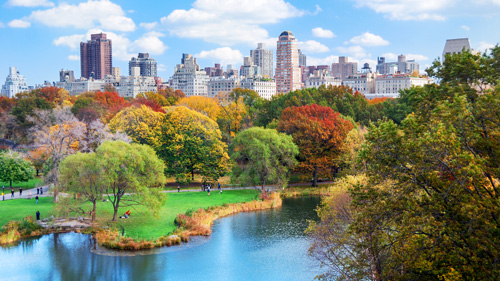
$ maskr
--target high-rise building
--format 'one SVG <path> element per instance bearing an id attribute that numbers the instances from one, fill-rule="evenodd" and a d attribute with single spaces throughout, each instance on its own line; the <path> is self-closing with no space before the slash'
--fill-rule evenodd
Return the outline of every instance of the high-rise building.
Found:
<path id="1" fill-rule="evenodd" d="M 240 76 L 243 76 L 247 78 L 251 78 L 261 76 L 261 68 L 253 63 L 253 61 L 251 57 L 244 57 L 244 62 L 242 66 L 240 68 Z"/>
<path id="2" fill-rule="evenodd" d="M 307 56 L 305 54 L 304 55 L 300 49 L 298 49 L 299 57 L 299 66 L 307 66 Z"/>
<path id="3" fill-rule="evenodd" d="M 276 73 L 275 77 L 276 83 L 276 93 L 287 93 L 301 88 L 301 70 L 299 66 L 299 55 L 297 45 L 297 41 L 294 35 L 289 31 L 285 31 L 281 33 L 277 42 L 277 52 Z"/>
<path id="4" fill-rule="evenodd" d="M 101 33 L 99 34 L 92 34 L 90 41 L 80 43 L 81 76 L 86 78 L 103 79 L 107 75 L 112 75 L 112 44 L 111 40 L 107 38 L 106 34 Z"/>
<path id="5" fill-rule="evenodd" d="M 60 72 L 60 82 L 70 82 L 75 81 L 74 74 L 73 70 L 66 70 L 62 69 Z"/>
<path id="6" fill-rule="evenodd" d="M 208 76 L 211 77 L 217 77 L 224 76 L 224 72 L 223 69 L 220 64 L 216 63 L 215 65 L 214 63 L 214 67 L 205 67 L 205 71 Z"/>
<path id="7" fill-rule="evenodd" d="M 353 75 L 357 73 L 358 71 L 358 66 L 357 62 L 350 62 L 348 61 L 348 57 L 341 56 L 340 58 L 339 56 L 339 63 L 333 63 L 332 66 L 332 76 L 334 77 L 343 79 Z"/>
<path id="8" fill-rule="evenodd" d="M 398 55 L 398 62 L 385 62 L 385 57 L 378 57 L 378 63 L 376 67 L 377 72 L 384 75 L 389 74 L 404 74 L 402 73 L 412 74 L 415 70 L 419 72 L 419 64 L 414 60 L 406 60 L 406 55 L 400 54 L 402 55 Z"/>
<path id="9" fill-rule="evenodd" d="M 176 65 L 174 74 L 171 79 L 170 86 L 175 90 L 182 90 L 186 96 L 208 96 L 208 85 L 209 77 L 204 70 L 200 71 L 200 67 L 196 62 L 196 58 L 189 54 L 184 54 L 181 60 L 181 64 Z"/>
<path id="10" fill-rule="evenodd" d="M 29 89 L 27 85 L 26 80 L 17 70 L 16 67 L 10 67 L 9 70 L 9 75 L 7 76 L 5 84 L 2 86 L 1 93 L 4 96 L 11 98 L 15 97 L 18 93 L 26 91 Z"/>
<path id="11" fill-rule="evenodd" d="M 461 53 L 464 50 L 471 50 L 470 43 L 468 38 L 460 38 L 456 39 L 447 39 L 446 42 L 443 52 L 442 57 L 443 62 L 444 60 L 446 55 L 453 54 Z"/>
<path id="12" fill-rule="evenodd" d="M 274 62 L 273 57 L 273 51 L 271 50 L 265 49 L 265 44 L 263 43 L 258 43 L 258 47 L 254 50 L 250 50 L 250 57 L 252 58 L 253 64 L 260 67 L 262 76 L 263 76 L 267 78 L 271 78 L 274 76 L 273 65 Z"/>
<path id="13" fill-rule="evenodd" d="M 150 58 L 148 53 L 139 53 L 137 58 L 133 57 L 129 62 L 129 75 L 132 76 L 131 71 L 132 67 L 139 67 L 140 69 L 140 76 L 149 77 L 157 77 L 157 62 L 152 58 Z"/>

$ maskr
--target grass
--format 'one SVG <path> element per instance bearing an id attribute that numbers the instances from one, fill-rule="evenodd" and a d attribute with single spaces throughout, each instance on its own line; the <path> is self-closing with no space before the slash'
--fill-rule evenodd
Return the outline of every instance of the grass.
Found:
<path id="1" fill-rule="evenodd" d="M 42 179 L 40 178 L 35 178 L 33 179 L 32 179 L 27 182 L 13 182 L 12 185 L 16 193 L 21 186 L 24 189 L 31 189 L 41 185 L 42 181 Z M 1 182 L 0 180 L 0 188 L 3 186 L 5 186 L 5 193 L 10 195 L 10 182 Z M 0 191 L 1 193 L 1 188 Z"/>
<path id="2" fill-rule="evenodd" d="M 52 213 L 55 205 L 52 197 L 39 197 L 39 203 L 35 204 L 35 200 L 33 195 L 33 199 L 20 199 L 0 201 L 0 226 L 3 226 L 12 220 L 19 221 L 26 217 L 31 215 L 34 219 L 36 216 L 36 210 L 40 211 L 41 219 L 49 217 Z"/>
<path id="3" fill-rule="evenodd" d="M 121 207 L 118 214 L 123 215 L 127 209 L 132 213 L 129 219 L 119 219 L 115 222 L 111 222 L 113 214 L 112 206 L 110 202 L 99 202 L 97 208 L 97 220 L 101 226 L 109 225 L 120 230 L 125 229 L 125 235 L 137 239 L 155 240 L 161 236 L 173 232 L 176 228 L 174 221 L 177 215 L 185 213 L 190 210 L 195 211 L 201 208 L 205 208 L 233 203 L 246 202 L 258 198 L 259 191 L 253 190 L 227 190 L 220 194 L 214 190 L 209 197 L 206 192 L 193 192 L 171 193 L 167 194 L 167 201 L 161 208 L 159 212 L 159 218 L 152 217 L 144 206 L 136 206 L 137 211 L 130 207 Z M 39 204 L 35 204 L 35 199 L 21 199 L 0 201 L 0 226 L 6 225 L 9 221 L 14 220 L 18 221 L 29 215 L 35 217 L 36 210 L 40 211 L 42 219 L 50 216 L 53 212 L 55 205 L 52 197 L 40 197 Z M 90 209 L 90 202 L 85 206 Z"/>

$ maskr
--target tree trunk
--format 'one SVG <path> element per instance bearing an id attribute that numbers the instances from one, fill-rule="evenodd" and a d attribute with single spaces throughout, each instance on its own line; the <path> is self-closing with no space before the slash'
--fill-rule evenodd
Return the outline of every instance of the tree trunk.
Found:
<path id="1" fill-rule="evenodd" d="M 10 187 L 12 190 L 12 180 L 10 180 Z"/>
<path id="2" fill-rule="evenodd" d="M 194 181 L 194 169 L 192 169 L 191 172 L 192 177 L 192 181 Z"/>
<path id="3" fill-rule="evenodd" d="M 93 222 L 95 221 L 96 213 L 96 201 L 98 200 L 94 200 L 93 203 L 93 208 L 91 216 L 91 221 Z"/>
<path id="4" fill-rule="evenodd" d="M 119 207 L 119 203 L 121 196 L 122 195 L 117 194 L 116 197 L 116 205 L 114 205 L 114 212 L 112 221 L 116 221 L 117 217 L 117 215 Z"/>
<path id="5" fill-rule="evenodd" d="M 318 186 L 317 183 L 317 169 L 315 166 L 313 173 L 313 181 L 312 185 L 313 187 L 317 187 Z"/>
<path id="6" fill-rule="evenodd" d="M 53 188 L 54 198 L 54 203 L 58 203 L 59 201 L 59 193 L 57 188 L 55 187 Z"/>

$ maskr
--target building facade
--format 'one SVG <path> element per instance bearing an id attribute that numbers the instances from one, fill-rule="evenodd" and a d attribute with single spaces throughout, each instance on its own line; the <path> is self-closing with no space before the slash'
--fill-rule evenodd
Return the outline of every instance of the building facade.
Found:
<path id="1" fill-rule="evenodd" d="M 133 57 L 129 62 L 129 74 L 131 77 L 131 68 L 134 67 L 139 67 L 140 69 L 140 76 L 149 77 L 157 77 L 157 62 L 152 58 L 150 58 L 148 53 L 139 53 L 137 58 Z"/>
<path id="2" fill-rule="evenodd" d="M 244 62 L 240 69 L 240 76 L 247 78 L 260 77 L 261 75 L 261 71 L 260 67 L 254 64 L 253 65 L 253 61 L 251 57 L 244 57 Z"/>
<path id="3" fill-rule="evenodd" d="M 171 87 L 175 90 L 180 90 L 184 92 L 186 96 L 208 96 L 208 85 L 209 77 L 204 70 L 200 71 L 200 67 L 196 64 L 196 59 L 189 54 L 183 54 L 181 64 L 176 65 L 174 74 L 171 78 L 170 83 Z"/>
<path id="4" fill-rule="evenodd" d="M 407 74 L 399 74 L 395 75 L 381 75 L 376 78 L 376 85 L 375 92 L 378 94 L 398 94 L 400 90 L 411 88 L 413 86 L 423 86 L 432 83 L 432 80 L 427 77 L 413 77 Z"/>
<path id="5" fill-rule="evenodd" d="M 92 34 L 90 41 L 80 43 L 81 76 L 86 78 L 103 79 L 107 75 L 112 75 L 112 44 L 111 40 L 107 38 L 106 34 L 101 33 L 99 34 Z"/>
<path id="6" fill-rule="evenodd" d="M 237 76 L 234 76 L 226 78 L 221 76 L 217 77 L 211 77 L 209 81 L 208 82 L 208 97 L 215 97 L 218 93 L 222 92 L 226 93 L 230 92 L 234 89 L 240 87 L 240 82 Z"/>
<path id="7" fill-rule="evenodd" d="M 351 88 L 355 91 L 357 91 L 363 94 L 371 94 L 375 93 L 376 89 L 376 84 L 377 74 L 375 73 L 360 73 L 351 76 L 341 81 L 343 85 Z"/>
<path id="8" fill-rule="evenodd" d="M 276 75 L 275 73 L 276 91 L 278 93 L 287 93 L 301 88 L 301 69 L 299 66 L 299 55 L 297 45 L 297 41 L 294 35 L 289 31 L 285 31 L 281 33 L 277 42 Z"/>
<path id="9" fill-rule="evenodd" d="M 9 74 L 6 79 L 5 84 L 3 84 L 1 91 L 1 95 L 9 98 L 13 98 L 14 97 L 19 93 L 30 90 L 29 89 L 27 85 L 26 80 L 19 72 L 18 72 L 16 67 L 10 67 L 9 70 Z"/>
<path id="10" fill-rule="evenodd" d="M 457 39 L 447 39 L 443 50 L 442 57 L 442 61 L 444 61 L 446 55 L 455 54 L 461 53 L 464 50 L 471 50 L 470 43 L 468 38 L 459 38 Z"/>
<path id="11" fill-rule="evenodd" d="M 341 79 L 330 76 L 330 74 L 328 70 L 314 70 L 312 74 L 308 76 L 308 77 L 305 81 L 305 88 L 318 88 L 322 85 L 329 86 L 338 86 L 342 85 L 342 81 Z"/>
<path id="12" fill-rule="evenodd" d="M 348 77 L 358 73 L 358 66 L 357 62 L 350 62 L 348 61 L 348 57 L 341 56 L 340 58 L 339 56 L 339 63 L 333 63 L 332 66 L 332 71 L 331 73 L 333 77 L 339 78 L 343 80 L 344 79 Z"/>
<path id="13" fill-rule="evenodd" d="M 406 55 L 400 54 L 402 55 L 398 55 L 398 62 L 385 62 L 385 57 L 378 57 L 378 63 L 376 67 L 376 71 L 382 75 L 393 74 L 405 74 L 403 73 L 411 74 L 415 71 L 419 72 L 419 64 L 414 60 L 406 60 Z"/>
<path id="14" fill-rule="evenodd" d="M 272 79 L 268 78 L 247 78 L 240 81 L 241 88 L 249 89 L 254 91 L 258 93 L 260 97 L 270 100 L 272 96 L 276 95 L 276 88 L 277 90 L 276 84 Z"/>
<path id="15" fill-rule="evenodd" d="M 274 66 L 273 51 L 271 50 L 265 49 L 265 44 L 263 43 L 258 43 L 258 47 L 254 50 L 250 50 L 250 57 L 252 58 L 253 64 L 260 67 L 262 76 L 268 78 L 273 78 L 274 76 Z"/>

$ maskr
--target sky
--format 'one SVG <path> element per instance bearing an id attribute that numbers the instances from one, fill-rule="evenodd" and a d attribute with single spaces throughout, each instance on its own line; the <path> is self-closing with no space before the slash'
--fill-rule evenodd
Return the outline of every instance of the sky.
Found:
<path id="1" fill-rule="evenodd" d="M 244 57 L 261 42 L 266 43 L 266 48 L 276 50 L 276 39 L 282 31 L 289 30 L 294 34 L 303 53 L 307 55 L 307 65 L 322 65 L 338 62 L 338 56 L 345 56 L 358 63 L 359 69 L 366 61 L 375 70 L 377 56 L 385 56 L 387 61 L 397 61 L 397 54 L 405 54 L 408 59 L 414 59 L 419 62 L 421 72 L 442 54 L 446 39 L 469 38 L 473 49 L 483 52 L 500 43 L 500 0 L 251 0 L 150 0 L 146 1 L 116 0 L 59 1 L 49 0 L 4 0 L 0 9 L 0 84 L 4 83 L 10 66 L 15 66 L 26 79 L 29 85 L 41 84 L 45 81 L 58 81 L 61 68 L 73 70 L 76 77 L 80 77 L 79 42 L 90 40 L 90 34 L 102 32 L 106 33 L 113 43 L 113 66 L 121 68 L 122 75 L 128 74 L 128 61 L 139 52 L 146 52 L 158 62 L 158 75 L 166 80 L 173 75 L 175 65 L 179 64 L 183 53 L 193 54 L 201 68 L 212 66 L 216 63 L 223 65 L 232 64 L 237 67 L 242 64 Z"/>

